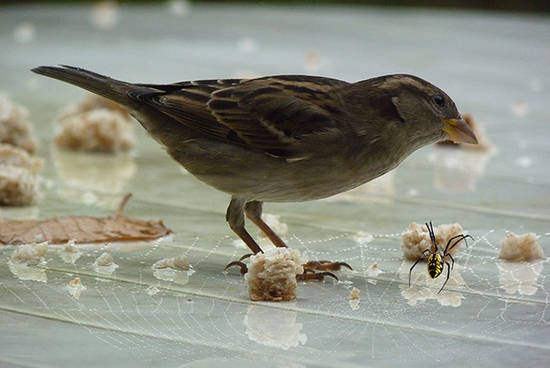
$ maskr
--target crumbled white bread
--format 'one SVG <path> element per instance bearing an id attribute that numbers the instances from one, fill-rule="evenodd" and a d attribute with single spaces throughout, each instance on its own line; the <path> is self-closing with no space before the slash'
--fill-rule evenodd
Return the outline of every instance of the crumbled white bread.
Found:
<path id="1" fill-rule="evenodd" d="M 115 263 L 113 257 L 108 252 L 104 252 L 95 260 L 93 266 L 95 271 L 99 273 L 108 274 L 112 274 L 119 266 L 119 265 Z"/>
<path id="2" fill-rule="evenodd" d="M 43 160 L 40 158 L 32 156 L 25 150 L 17 147 L 10 144 L 0 143 L 0 166 L 13 166 L 23 168 L 28 170 L 32 174 L 37 174 L 43 166 Z"/>
<path id="3" fill-rule="evenodd" d="M 6 143 L 23 149 L 31 154 L 35 154 L 38 144 L 34 135 L 32 126 L 28 119 L 29 115 L 28 111 L 24 106 L 15 105 L 7 95 L 0 94 L 0 143 Z"/>
<path id="4" fill-rule="evenodd" d="M 80 257 L 82 253 L 75 246 L 75 240 L 69 240 L 63 247 L 60 251 L 59 254 L 62 260 L 66 263 L 70 263 L 74 264 L 76 260 Z"/>
<path id="5" fill-rule="evenodd" d="M 62 124 L 61 131 L 56 135 L 55 140 L 56 145 L 69 150 L 78 151 L 117 152 L 123 152 L 128 151 L 135 146 L 135 137 L 132 122 L 125 113 L 116 110 L 105 108 L 97 108 L 78 114 L 69 116 L 62 120 Z"/>
<path id="6" fill-rule="evenodd" d="M 41 262 L 44 258 L 47 252 L 48 248 L 47 244 L 43 243 L 39 244 L 24 244 L 17 246 L 11 256 L 11 261 L 15 263 L 25 264 L 30 265 L 35 265 Z"/>
<path id="7" fill-rule="evenodd" d="M 95 94 L 89 93 L 82 97 L 79 101 L 70 104 L 64 107 L 57 117 L 58 121 L 63 121 L 71 117 L 77 116 L 77 115 L 97 109 L 106 109 L 119 112 L 126 118 L 130 120 L 130 115 L 125 107 L 111 100 Z"/>
<path id="8" fill-rule="evenodd" d="M 379 267 L 377 263 L 373 263 L 367 270 L 367 276 L 370 278 L 374 278 L 376 277 L 383 272 Z M 372 284 L 376 285 L 376 280 L 369 279 L 368 282 Z"/>
<path id="9" fill-rule="evenodd" d="M 513 233 L 509 233 L 501 240 L 499 258 L 509 261 L 519 262 L 524 261 L 531 261 L 544 258 L 544 253 L 542 247 L 537 242 L 537 237 L 535 233 L 528 233 L 520 235 L 517 235 Z"/>
<path id="10" fill-rule="evenodd" d="M 90 20 L 94 27 L 104 30 L 110 30 L 114 28 L 118 23 L 119 19 L 119 4 L 115 1 L 98 1 L 93 7 L 90 14 Z"/>
<path id="11" fill-rule="evenodd" d="M 363 245 L 369 243 L 373 240 L 373 238 L 372 234 L 362 231 L 358 231 L 358 232 L 352 235 L 351 236 L 352 239 L 361 245 Z"/>
<path id="12" fill-rule="evenodd" d="M 146 293 L 150 296 L 156 295 L 160 290 L 156 286 L 152 285 L 146 289 Z"/>
<path id="13" fill-rule="evenodd" d="M 114 263 L 114 259 L 113 258 L 109 253 L 105 252 L 104 252 L 95 260 L 95 264 L 99 266 L 110 266 Z"/>
<path id="14" fill-rule="evenodd" d="M 243 38 L 238 41 L 238 47 L 241 52 L 247 53 L 251 53 L 257 51 L 258 47 L 257 43 L 254 39 L 250 38 Z"/>
<path id="15" fill-rule="evenodd" d="M 349 301 L 350 308 L 354 311 L 359 309 L 360 307 L 360 291 L 358 288 L 354 287 L 350 290 Z"/>
<path id="16" fill-rule="evenodd" d="M 75 299 L 79 299 L 82 291 L 87 289 L 86 288 L 81 282 L 80 278 L 76 277 L 67 284 L 67 288 L 70 295 L 74 297 Z"/>
<path id="17" fill-rule="evenodd" d="M 510 107 L 512 112 L 515 116 L 519 118 L 523 118 L 527 115 L 529 111 L 529 107 L 525 101 L 521 100 L 516 100 Z"/>
<path id="18" fill-rule="evenodd" d="M 183 16 L 189 13 L 190 9 L 191 9 L 191 5 L 190 1 L 186 0 L 169 0 L 168 3 L 171 13 L 177 16 Z"/>
<path id="19" fill-rule="evenodd" d="M 360 299 L 360 289 L 353 287 L 350 292 L 349 298 L 352 300 L 356 300 Z"/>
<path id="20" fill-rule="evenodd" d="M 13 32 L 13 37 L 16 42 L 21 43 L 28 43 L 34 41 L 36 31 L 35 27 L 32 23 L 24 22 L 17 25 Z"/>
<path id="21" fill-rule="evenodd" d="M 286 248 L 273 248 L 250 257 L 250 263 L 248 267 L 248 273 L 244 276 L 247 282 L 250 299 L 257 301 L 261 300 L 268 301 L 286 301 L 296 299 L 296 275 L 303 273 L 303 264 L 307 262 L 298 250 Z"/>
<path id="22" fill-rule="evenodd" d="M 304 66 L 305 70 L 309 73 L 317 73 L 323 64 L 322 59 L 319 53 L 315 50 L 309 50 L 305 53 L 304 58 Z"/>
<path id="23" fill-rule="evenodd" d="M 43 160 L 32 156 L 24 149 L 7 143 L 0 143 L 0 205 L 18 206 L 31 204 L 35 201 L 38 195 L 38 190 L 37 175 L 43 164 Z"/>
<path id="24" fill-rule="evenodd" d="M 433 250 L 428 230 L 426 225 L 413 222 L 409 226 L 403 233 L 401 247 L 405 258 L 409 260 L 415 261 L 419 258 L 424 256 L 423 254 L 424 250 L 428 249 Z M 434 232 L 438 248 L 442 250 L 445 248 L 449 239 L 456 235 L 463 234 L 463 229 L 461 225 L 457 223 L 451 224 L 442 224 L 434 228 Z M 449 252 L 451 255 L 455 254 L 465 241 L 461 241 Z"/>
<path id="25" fill-rule="evenodd" d="M 27 170 L 23 168 L 11 166 L 0 166 L 0 205 L 17 206 L 32 204 L 36 199 L 38 195 L 36 176 L 32 174 Z"/>
<path id="26" fill-rule="evenodd" d="M 276 215 L 267 213 L 265 213 L 261 215 L 262 219 L 277 235 L 282 236 L 288 233 L 288 225 L 285 223 L 280 221 L 280 215 Z M 265 237 L 266 237 L 265 233 L 261 232 L 260 231 L 260 236 Z"/>
<path id="27" fill-rule="evenodd" d="M 69 253 L 78 251 L 77 250 L 76 246 L 75 248 L 76 241 L 73 239 L 71 239 L 64 245 L 63 250 L 64 251 Z"/>
<path id="28" fill-rule="evenodd" d="M 152 265 L 153 270 L 170 268 L 175 270 L 186 271 L 190 270 L 191 267 L 186 257 L 182 255 L 179 256 L 161 259 Z"/>

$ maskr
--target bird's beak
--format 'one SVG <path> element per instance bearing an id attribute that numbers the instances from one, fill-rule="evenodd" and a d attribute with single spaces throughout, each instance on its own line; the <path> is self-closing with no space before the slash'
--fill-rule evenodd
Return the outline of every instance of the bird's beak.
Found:
<path id="1" fill-rule="evenodd" d="M 451 119 L 443 119 L 444 125 L 443 130 L 447 133 L 450 140 L 456 143 L 464 143 L 477 144 L 478 141 L 471 127 L 467 123 L 464 119 L 460 118 L 455 118 Z"/>

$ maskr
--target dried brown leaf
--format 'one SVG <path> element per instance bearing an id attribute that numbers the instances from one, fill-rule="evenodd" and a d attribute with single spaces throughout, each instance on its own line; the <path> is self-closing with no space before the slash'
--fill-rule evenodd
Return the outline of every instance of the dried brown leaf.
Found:
<path id="1" fill-rule="evenodd" d="M 161 220 L 153 220 L 147 221 L 123 216 L 122 211 L 132 194 L 128 194 L 123 199 L 115 215 L 103 218 L 84 216 L 52 217 L 44 220 L 12 220 L 0 219 L 0 244 L 23 244 L 46 241 L 50 244 L 61 244 L 72 240 L 76 243 L 91 243 L 121 241 L 153 240 L 172 233 L 172 231 L 166 227 Z"/>

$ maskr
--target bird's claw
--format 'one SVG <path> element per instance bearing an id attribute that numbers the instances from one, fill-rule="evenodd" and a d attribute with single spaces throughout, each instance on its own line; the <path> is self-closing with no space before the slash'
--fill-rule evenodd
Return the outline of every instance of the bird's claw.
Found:
<path id="1" fill-rule="evenodd" d="M 323 281 L 326 276 L 332 277 L 333 278 L 338 281 L 338 280 L 337 276 L 332 273 L 327 271 L 323 272 L 315 272 L 314 270 L 308 269 L 304 269 L 304 273 L 296 275 L 297 282 L 298 281 Z"/>
<path id="2" fill-rule="evenodd" d="M 226 265 L 224 270 L 226 270 L 231 267 L 235 266 L 239 266 L 241 275 L 243 275 L 247 273 L 248 272 L 248 268 L 246 264 L 245 264 L 240 260 L 238 261 L 233 261 Z"/>
<path id="3" fill-rule="evenodd" d="M 304 269 L 316 271 L 339 271 L 342 267 L 346 267 L 350 270 L 353 270 L 351 266 L 344 262 L 333 262 L 325 260 L 318 261 L 309 261 L 303 265 Z"/>

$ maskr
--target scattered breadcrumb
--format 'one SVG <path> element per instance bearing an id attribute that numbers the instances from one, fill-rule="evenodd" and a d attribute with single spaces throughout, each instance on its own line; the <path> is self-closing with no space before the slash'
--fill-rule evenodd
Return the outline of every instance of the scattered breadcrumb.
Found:
<path id="1" fill-rule="evenodd" d="M 349 301 L 350 308 L 354 311 L 359 309 L 360 305 L 360 291 L 358 288 L 354 287 L 350 290 Z"/>
<path id="2" fill-rule="evenodd" d="M 146 293 L 151 296 L 155 295 L 160 291 L 157 286 L 152 285 L 146 289 Z"/>
<path id="3" fill-rule="evenodd" d="M 25 150 L 18 147 L 10 144 L 0 143 L 0 166 L 11 166 L 20 167 L 28 170 L 32 174 L 37 174 L 43 166 L 43 160 L 40 158 L 32 156 Z"/>
<path id="4" fill-rule="evenodd" d="M 13 32 L 13 36 L 15 41 L 21 43 L 28 43 L 34 40 L 36 31 L 35 27 L 32 23 L 24 22 L 17 25 Z"/>
<path id="5" fill-rule="evenodd" d="M 63 251 L 70 253 L 75 252 L 77 252 L 77 248 L 75 247 L 75 243 L 76 243 L 74 239 L 70 239 L 65 245 L 64 244 Z"/>
<path id="6" fill-rule="evenodd" d="M 360 289 L 353 287 L 350 292 L 349 298 L 352 300 L 358 300 L 360 297 Z"/>
<path id="7" fill-rule="evenodd" d="M 114 28 L 118 23 L 119 4 L 115 1 L 100 1 L 94 5 L 90 14 L 90 20 L 94 27 L 104 30 L 110 30 Z"/>
<path id="8" fill-rule="evenodd" d="M 254 39 L 250 38 L 243 38 L 238 41 L 238 47 L 241 52 L 247 53 L 251 53 L 257 51 L 258 47 L 257 43 Z"/>
<path id="9" fill-rule="evenodd" d="M 113 101 L 98 95 L 89 93 L 82 97 L 79 101 L 68 105 L 64 107 L 57 117 L 58 121 L 63 121 L 69 118 L 77 116 L 77 115 L 97 109 L 106 109 L 119 112 L 126 118 L 130 119 L 131 117 L 127 109 L 123 106 Z"/>
<path id="10" fill-rule="evenodd" d="M 526 102 L 522 100 L 517 100 L 510 106 L 511 110 L 515 116 L 521 118 L 525 117 L 528 113 L 529 111 L 528 106 Z"/>
<path id="11" fill-rule="evenodd" d="M 268 301 L 286 301 L 296 299 L 296 274 L 303 274 L 303 265 L 305 261 L 300 252 L 294 249 L 284 248 L 273 248 L 250 257 L 250 264 L 248 267 L 248 273 L 244 276 L 247 282 L 250 299 L 257 301 L 261 300 Z"/>
<path id="12" fill-rule="evenodd" d="M 177 270 L 186 271 L 190 270 L 191 266 L 190 266 L 189 262 L 185 256 L 181 255 L 181 256 L 174 257 L 161 259 L 152 265 L 152 269 L 160 269 L 171 268 Z"/>
<path id="13" fill-rule="evenodd" d="M 352 235 L 351 238 L 358 243 L 362 245 L 369 243 L 373 240 L 373 238 L 372 234 L 362 231 L 358 231 L 358 232 Z"/>
<path id="14" fill-rule="evenodd" d="M 36 201 L 38 194 L 38 187 L 37 178 L 39 170 L 42 168 L 43 160 L 30 155 L 24 149 L 8 144 L 0 143 L 0 205 L 19 206 L 31 204 Z"/>
<path id="15" fill-rule="evenodd" d="M 528 233 L 520 235 L 517 235 L 513 233 L 508 233 L 500 243 L 500 251 L 499 258 L 509 261 L 519 262 L 524 261 L 531 261 L 544 258 L 544 253 L 542 247 L 537 242 L 537 237 L 535 233 Z"/>
<path id="16" fill-rule="evenodd" d="M 381 273 L 383 273 L 382 269 L 381 271 L 377 263 L 373 263 L 368 269 L 367 271 L 367 275 L 370 277 L 375 277 L 379 275 Z"/>
<path id="17" fill-rule="evenodd" d="M 322 65 L 322 60 L 320 55 L 317 51 L 313 50 L 310 50 L 305 53 L 304 58 L 304 66 L 305 70 L 309 73 L 317 73 L 320 69 Z"/>
<path id="18" fill-rule="evenodd" d="M 104 252 L 94 261 L 93 265 L 94 269 L 96 272 L 109 275 L 113 273 L 119 266 L 118 264 L 114 263 L 113 257 L 108 253 Z"/>
<path id="19" fill-rule="evenodd" d="M 23 244 L 17 247 L 12 254 L 11 261 L 17 263 L 24 263 L 28 265 L 35 265 L 41 262 L 46 254 L 48 249 L 47 243 L 42 243 L 40 244 Z"/>
<path id="20" fill-rule="evenodd" d="M 409 226 L 403 233 L 401 247 L 405 258 L 412 261 L 416 261 L 418 258 L 423 257 L 423 251 L 427 249 L 433 250 L 428 230 L 426 225 L 413 222 Z M 434 228 L 435 237 L 438 247 L 445 247 L 449 239 L 455 236 L 463 233 L 463 229 L 461 225 L 457 223 L 451 224 L 442 224 Z M 465 241 L 461 241 L 449 252 L 453 256 Z"/>
<path id="21" fill-rule="evenodd" d="M 67 288 L 71 296 L 72 296 L 76 299 L 79 299 L 82 291 L 87 289 L 86 288 L 81 282 L 80 278 L 76 277 L 67 284 Z"/>
<path id="22" fill-rule="evenodd" d="M 114 261 L 112 256 L 109 254 L 110 253 L 104 252 L 95 260 L 95 264 L 99 266 L 109 266 L 113 265 Z"/>
<path id="23" fill-rule="evenodd" d="M 119 111 L 105 108 L 98 108 L 86 112 L 68 117 L 62 121 L 62 127 L 60 132 L 56 136 L 54 142 L 60 147 L 75 151 L 119 152 L 127 152 L 135 146 L 135 138 L 132 121 Z"/>
<path id="24" fill-rule="evenodd" d="M 265 213 L 261 215 L 262 219 L 277 235 L 282 236 L 288 233 L 288 225 L 285 223 L 280 221 L 280 215 L 276 215 L 267 213 Z M 260 231 L 260 236 L 265 237 L 266 237 L 265 233 L 261 232 Z"/>
<path id="25" fill-rule="evenodd" d="M 515 159 L 514 162 L 516 165 L 522 168 L 528 168 L 532 166 L 533 164 L 533 160 L 531 157 L 525 156 L 520 156 Z"/>
<path id="26" fill-rule="evenodd" d="M 474 150 L 481 151 L 486 151 L 494 147 L 494 144 L 490 141 L 485 132 L 475 121 L 471 115 L 467 114 L 468 115 L 464 115 L 464 119 L 473 131 L 478 141 L 478 144 L 458 143 L 448 140 L 438 142 L 438 144 L 443 145 L 447 145 L 452 146 Z"/>
<path id="27" fill-rule="evenodd" d="M 69 263 L 74 264 L 76 260 L 80 257 L 82 253 L 75 247 L 75 241 L 76 240 L 72 239 L 66 243 L 60 251 L 59 254 L 62 259 L 65 263 Z"/>
<path id="28" fill-rule="evenodd" d="M 183 16 L 189 13 L 190 9 L 191 9 L 191 5 L 190 1 L 186 0 L 169 0 L 168 3 L 171 13 L 177 16 Z"/>
<path id="29" fill-rule="evenodd" d="M 17 105 L 5 94 L 0 94 L 0 143 L 6 143 L 23 149 L 32 154 L 36 152 L 38 144 L 37 140 L 34 135 L 32 126 L 28 119 L 29 113 L 25 107 Z"/>
<path id="30" fill-rule="evenodd" d="M 0 205 L 15 206 L 21 206 L 31 204 L 36 201 L 38 194 L 36 177 L 27 170 L 23 168 L 11 166 L 4 166 L 0 165 Z"/>

